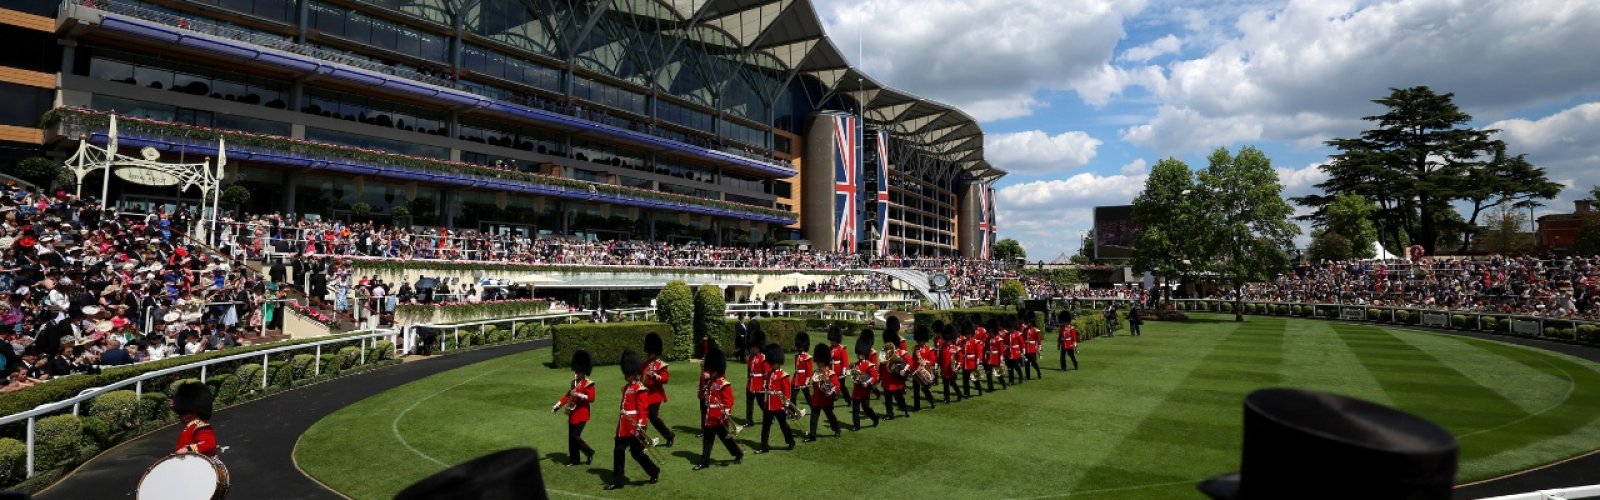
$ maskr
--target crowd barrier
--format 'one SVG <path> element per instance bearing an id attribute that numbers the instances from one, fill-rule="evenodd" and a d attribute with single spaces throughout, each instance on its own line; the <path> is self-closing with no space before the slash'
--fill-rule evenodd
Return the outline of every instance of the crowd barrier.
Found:
<path id="1" fill-rule="evenodd" d="M 1479 500 L 1569 500 L 1593 498 L 1600 498 L 1600 485 L 1589 485 L 1576 487 L 1542 490 L 1532 492 L 1486 498 Z"/>

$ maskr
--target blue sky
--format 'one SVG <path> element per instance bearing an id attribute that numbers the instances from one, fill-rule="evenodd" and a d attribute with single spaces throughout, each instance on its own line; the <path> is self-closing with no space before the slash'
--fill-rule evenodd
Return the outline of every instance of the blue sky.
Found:
<path id="1" fill-rule="evenodd" d="M 1212 148 L 1251 145 L 1269 153 L 1288 195 L 1308 194 L 1322 177 L 1316 166 L 1330 154 L 1322 140 L 1354 135 L 1366 126 L 1359 118 L 1381 112 L 1370 100 L 1387 95 L 1387 88 L 1425 85 L 1453 94 L 1479 127 L 1503 129 L 1499 137 L 1549 171 L 1550 179 L 1570 185 L 1545 211 L 1570 211 L 1571 201 L 1600 181 L 1600 56 L 1600 2 L 1573 0 L 1476 1 L 1462 0 L 1320 1 L 1041 0 L 814 0 L 831 36 L 848 57 L 856 58 L 856 40 L 863 40 L 864 60 L 854 62 L 875 78 L 894 87 L 958 106 L 983 122 L 987 159 L 1012 173 L 999 183 L 1000 235 L 1021 240 L 1033 260 L 1075 252 L 1094 205 L 1127 204 L 1139 190 L 1150 165 L 1170 155 L 1198 167 Z"/>

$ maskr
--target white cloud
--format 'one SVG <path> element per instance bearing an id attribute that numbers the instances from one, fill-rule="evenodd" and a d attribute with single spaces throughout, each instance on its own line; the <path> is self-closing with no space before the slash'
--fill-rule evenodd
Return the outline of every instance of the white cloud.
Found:
<path id="1" fill-rule="evenodd" d="M 1301 196 L 1318 192 L 1315 185 L 1326 180 L 1328 176 L 1321 168 L 1325 163 L 1318 162 L 1299 169 L 1285 168 L 1275 168 L 1279 181 L 1283 186 L 1283 196 L 1288 197 Z"/>
<path id="2" fill-rule="evenodd" d="M 1092 207 L 1106 205 L 1127 205 L 1142 189 L 1148 175 L 1102 175 L 1091 173 L 1082 173 L 1063 179 L 1044 180 L 1015 184 L 998 189 L 996 195 L 999 212 L 999 225 L 1002 236 L 1016 238 L 1028 249 L 1031 260 L 1050 260 L 1063 252 L 1074 253 L 1079 245 L 1081 232 L 1092 228 Z"/>
<path id="3" fill-rule="evenodd" d="M 1120 61 L 1143 62 L 1165 55 L 1178 53 L 1182 47 L 1182 41 L 1174 35 L 1170 34 L 1146 44 L 1134 47 L 1125 51 L 1116 58 Z"/>
<path id="4" fill-rule="evenodd" d="M 1067 170 L 1088 164 L 1095 157 L 1098 147 L 1103 143 L 1084 132 L 1076 131 L 1065 132 L 1052 136 L 1040 130 L 986 135 L 984 149 L 986 158 L 993 164 L 1012 173 L 1036 174 Z"/>
<path id="5" fill-rule="evenodd" d="M 1240 15 L 1210 53 L 1199 58 L 1170 63 L 1164 82 L 1151 88 L 1164 103 L 1157 116 L 1146 124 L 1125 129 L 1122 138 L 1135 144 L 1166 150 L 1194 151 L 1246 141 L 1281 140 L 1312 147 L 1328 136 L 1351 134 L 1365 127 L 1354 118 L 1378 112 L 1378 106 L 1368 101 L 1387 95 L 1388 88 L 1427 85 L 1438 91 L 1456 93 L 1456 102 L 1472 113 L 1488 117 L 1517 108 L 1565 99 L 1576 93 L 1600 90 L 1600 62 L 1588 47 L 1600 46 L 1600 3 L 1571 0 L 1485 1 L 1433 0 L 1393 0 L 1374 3 L 1351 0 L 1290 0 L 1285 6 L 1252 7 Z M 1201 14 L 1191 13 L 1190 26 L 1219 30 Z"/>
<path id="6" fill-rule="evenodd" d="M 1496 137 L 1506 141 L 1510 152 L 1516 154 L 1527 153 L 1529 162 L 1546 169 L 1549 179 L 1567 186 L 1558 200 L 1549 205 L 1559 211 L 1569 211 L 1571 200 L 1587 196 L 1588 191 L 1600 182 L 1600 101 L 1578 105 L 1536 120 L 1518 119 L 1503 120 L 1489 124 L 1486 128 L 1502 130 Z"/>
<path id="7" fill-rule="evenodd" d="M 1148 165 L 1145 159 L 1139 158 L 1120 167 L 1119 172 L 1124 175 L 1137 175 L 1145 172 Z"/>
<path id="8" fill-rule="evenodd" d="M 1034 95 L 1041 90 L 1091 90 L 1097 95 L 1106 95 L 1107 69 L 1117 42 L 1124 37 L 1123 21 L 1143 9 L 1144 0 L 1090 0 L 1067 2 L 1056 0 L 1000 0 L 981 2 L 966 0 L 817 0 L 817 8 L 832 39 L 853 59 L 859 36 L 865 60 L 858 66 L 883 84 L 950 103 L 985 121 L 1025 116 L 1037 111 L 1042 104 Z"/>

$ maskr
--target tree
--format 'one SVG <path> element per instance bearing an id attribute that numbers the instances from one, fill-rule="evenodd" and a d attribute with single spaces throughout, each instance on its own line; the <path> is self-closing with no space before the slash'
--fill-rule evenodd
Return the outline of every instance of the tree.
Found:
<path id="1" fill-rule="evenodd" d="M 1330 230 L 1318 230 L 1313 233 L 1312 240 L 1307 249 L 1307 257 L 1313 261 L 1338 261 L 1347 260 L 1355 257 L 1354 247 L 1350 239 Z"/>
<path id="2" fill-rule="evenodd" d="M 1392 90 L 1389 96 L 1373 101 L 1388 108 L 1384 114 L 1362 118 L 1378 125 L 1354 138 L 1336 138 L 1326 143 L 1339 151 L 1321 169 L 1329 175 L 1327 180 L 1317 185 L 1325 194 L 1295 198 L 1297 203 L 1315 209 L 1305 220 L 1324 221 L 1327 208 L 1338 194 L 1360 195 L 1377 204 L 1374 218 L 1379 240 L 1388 248 L 1403 249 L 1409 241 L 1422 246 L 1427 253 L 1432 254 L 1452 229 L 1458 232 L 1470 231 L 1482 211 L 1505 204 L 1524 205 L 1553 197 L 1558 192 L 1546 178 L 1544 170 L 1527 163 L 1523 156 L 1506 154 L 1504 142 L 1492 138 L 1496 130 L 1478 130 L 1466 127 L 1472 118 L 1453 103 L 1453 94 L 1438 94 L 1426 86 Z M 1473 208 L 1471 216 L 1458 223 L 1449 219 L 1459 201 Z"/>
<path id="3" fill-rule="evenodd" d="M 1527 249 L 1524 243 L 1523 232 L 1523 221 L 1518 212 L 1512 208 L 1501 206 L 1489 214 L 1483 238 L 1483 247 L 1487 253 L 1505 255 L 1525 253 Z"/>
<path id="4" fill-rule="evenodd" d="M 11 171 L 18 177 L 31 182 L 43 188 L 48 188 L 52 182 L 56 182 L 63 176 L 73 179 L 67 184 L 76 183 L 76 178 L 60 163 L 45 157 L 36 156 L 19 160 Z"/>
<path id="5" fill-rule="evenodd" d="M 1019 281 L 1015 279 L 1008 279 L 1001 283 L 998 293 L 999 302 L 1002 307 L 1007 306 L 1017 306 L 1023 298 L 1028 296 L 1026 287 Z"/>
<path id="6" fill-rule="evenodd" d="M 240 207 L 250 201 L 251 197 L 251 193 L 249 189 L 239 184 L 234 184 L 228 186 L 220 195 L 220 201 L 225 204 L 233 206 L 236 213 L 240 212 Z"/>
<path id="7" fill-rule="evenodd" d="M 1082 265 L 1103 263 L 1103 260 L 1095 258 L 1095 243 L 1091 231 L 1082 235 L 1079 251 L 1069 259 L 1072 263 Z"/>
<path id="8" fill-rule="evenodd" d="M 1196 197 L 1193 172 L 1186 164 L 1175 158 L 1167 158 L 1154 165 L 1143 189 L 1133 202 L 1132 219 L 1135 226 L 1141 228 L 1134 241 L 1132 263 L 1135 270 L 1146 270 L 1167 281 L 1180 278 L 1189 268 L 1190 250 L 1197 231 L 1191 220 L 1193 214 L 1192 199 Z"/>
<path id="9" fill-rule="evenodd" d="M 684 335 L 685 332 L 692 332 L 694 317 L 694 294 L 688 285 L 680 280 L 674 280 L 667 283 L 656 297 L 656 315 L 658 320 L 669 325 L 674 330 L 674 343 L 670 355 L 671 359 L 687 359 L 693 344 L 692 335 Z"/>
<path id="10" fill-rule="evenodd" d="M 991 252 L 992 256 L 997 260 L 1006 261 L 1014 261 L 1026 259 L 1026 254 L 1025 250 L 1017 240 L 1010 238 L 1005 238 L 999 240 L 992 245 Z"/>
<path id="11" fill-rule="evenodd" d="M 1600 255 L 1600 214 L 1591 213 L 1584 218 L 1574 242 L 1571 252 L 1572 255 L 1591 256 Z"/>
<path id="12" fill-rule="evenodd" d="M 1374 246 L 1377 241 L 1377 231 L 1372 221 L 1372 214 L 1377 208 L 1375 204 L 1360 195 L 1342 194 L 1335 197 L 1325 210 L 1323 225 L 1324 233 L 1329 233 L 1343 240 L 1349 249 L 1349 257 L 1328 260 L 1343 260 L 1351 258 L 1371 258 L 1376 256 Z"/>
<path id="13" fill-rule="evenodd" d="M 694 334 L 692 339 L 693 343 L 686 352 L 693 352 L 693 346 L 699 345 L 699 340 L 708 337 L 719 338 L 726 327 L 726 320 L 727 308 L 723 296 L 723 290 L 719 287 L 712 285 L 701 285 L 695 291 L 693 308 L 693 322 Z"/>
<path id="14" fill-rule="evenodd" d="M 1246 283 L 1266 281 L 1287 270 L 1294 237 L 1299 234 L 1299 227 L 1289 220 L 1294 211 L 1282 197 L 1282 187 L 1269 159 L 1259 150 L 1246 146 L 1233 156 L 1224 148 L 1218 148 L 1209 156 L 1209 166 L 1198 174 L 1196 226 L 1202 228 L 1197 239 L 1205 267 L 1232 285 L 1236 295 L 1236 321 L 1242 321 L 1242 288 Z"/>

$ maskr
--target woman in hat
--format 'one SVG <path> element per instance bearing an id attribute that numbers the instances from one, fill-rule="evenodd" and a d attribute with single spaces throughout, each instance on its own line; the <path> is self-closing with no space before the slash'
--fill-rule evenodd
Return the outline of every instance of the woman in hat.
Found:
<path id="1" fill-rule="evenodd" d="M 622 391 L 620 406 L 620 416 L 614 444 L 613 472 L 611 482 L 603 489 L 610 490 L 620 489 L 624 486 L 626 458 L 624 452 L 629 453 L 649 475 L 651 484 L 659 480 L 660 470 L 644 451 L 646 437 L 644 433 L 647 425 L 649 401 L 644 385 L 640 381 L 644 363 L 637 353 L 629 351 L 623 354 L 620 367 L 626 381 Z"/>
<path id="2" fill-rule="evenodd" d="M 839 374 L 831 368 L 831 350 L 828 345 L 818 344 L 813 349 L 812 357 L 815 361 L 817 374 L 821 376 L 816 388 L 809 383 L 809 378 L 800 380 L 807 386 L 808 404 L 811 409 L 810 423 L 808 435 L 803 441 L 812 442 L 816 440 L 817 428 L 820 415 L 825 414 L 835 437 L 840 437 L 840 426 L 834 411 L 834 402 L 841 388 Z"/>
<path id="3" fill-rule="evenodd" d="M 595 384 L 587 378 L 592 370 L 592 358 L 587 351 L 579 350 L 573 354 L 570 364 L 574 377 L 571 387 L 551 409 L 552 414 L 563 408 L 567 408 L 568 418 L 568 467 L 577 465 L 580 452 L 585 456 L 584 463 L 591 464 L 595 452 L 582 438 L 582 432 L 590 418 L 591 406 L 596 394 Z"/>
<path id="4" fill-rule="evenodd" d="M 171 408 L 179 417 L 183 427 L 180 433 L 175 454 L 199 454 L 214 456 L 217 452 L 218 442 L 212 427 L 207 421 L 211 418 L 213 403 L 212 395 L 208 387 L 202 383 L 191 382 L 180 385 L 174 392 L 169 402 Z"/>
<path id="5" fill-rule="evenodd" d="M 879 424 L 879 417 L 869 403 L 879 379 L 877 362 L 872 347 L 873 331 L 869 328 L 864 328 L 858 337 L 855 348 L 857 360 L 853 368 L 854 372 L 864 374 L 864 377 L 852 377 L 853 385 L 850 395 L 851 410 L 853 423 L 853 431 L 859 431 L 861 415 L 864 411 L 872 421 L 874 428 Z"/>
<path id="6" fill-rule="evenodd" d="M 702 470 L 710 466 L 710 459 L 715 440 L 720 440 L 734 458 L 734 463 L 741 463 L 743 454 L 733 437 L 728 434 L 736 399 L 732 385 L 725 377 L 727 365 L 726 357 L 714 344 L 706 351 L 703 368 L 708 380 L 703 390 L 706 412 L 703 419 L 702 435 L 702 459 L 692 470 Z"/>

